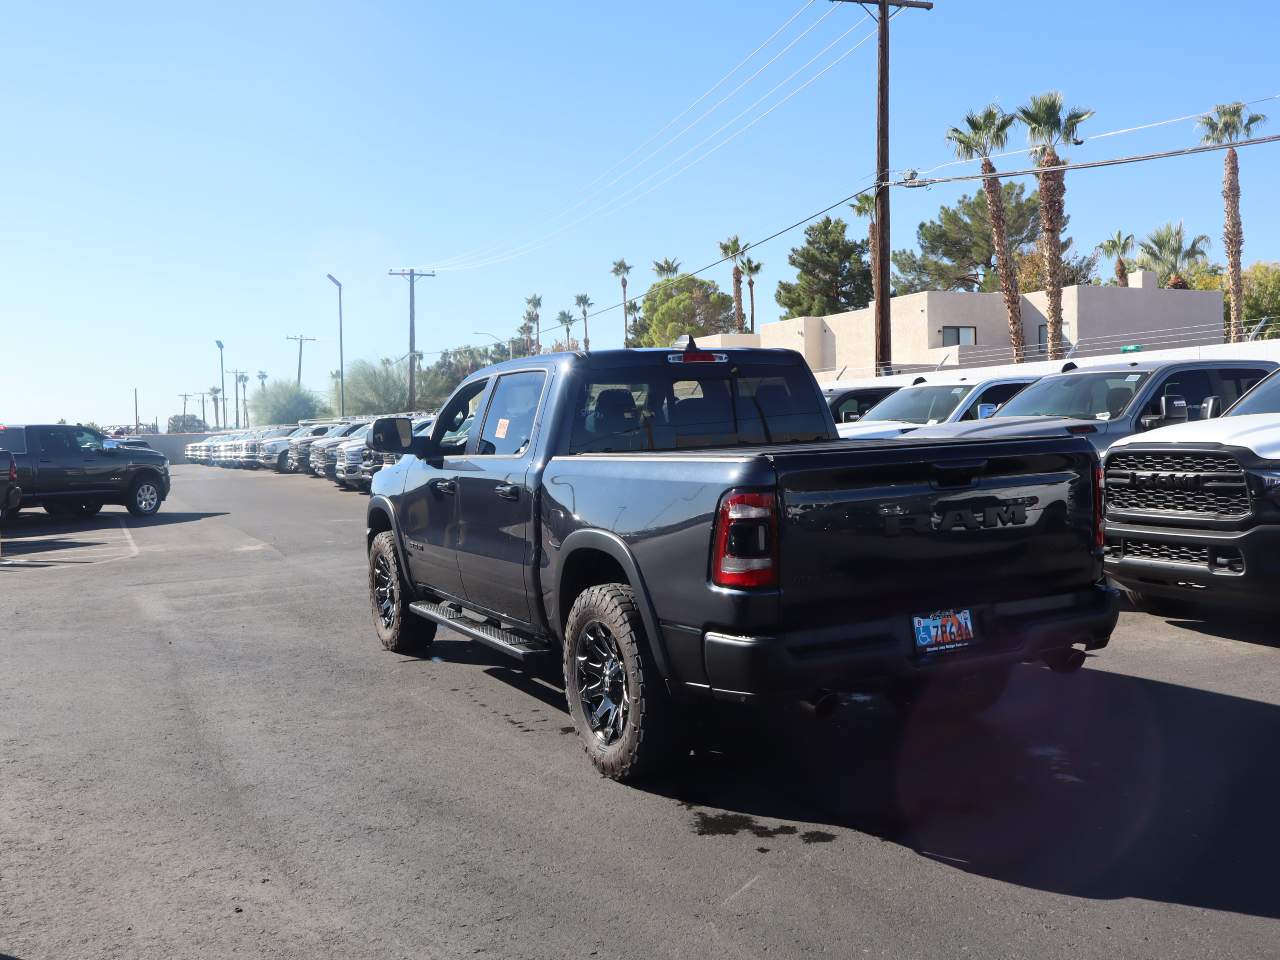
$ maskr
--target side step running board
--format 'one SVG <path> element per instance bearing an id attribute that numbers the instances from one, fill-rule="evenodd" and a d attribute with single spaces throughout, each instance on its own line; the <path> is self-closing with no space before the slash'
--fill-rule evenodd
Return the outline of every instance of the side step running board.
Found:
<path id="1" fill-rule="evenodd" d="M 419 601 L 408 605 L 411 612 L 454 630 L 473 640 L 506 654 L 522 662 L 530 662 L 548 657 L 552 651 L 548 645 L 534 641 L 498 627 L 477 622 L 453 607 L 444 604 L 427 601 Z"/>

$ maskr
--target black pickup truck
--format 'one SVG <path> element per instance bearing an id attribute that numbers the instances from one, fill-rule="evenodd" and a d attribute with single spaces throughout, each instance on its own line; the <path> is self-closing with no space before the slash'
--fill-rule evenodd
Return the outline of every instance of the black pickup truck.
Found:
<path id="1" fill-rule="evenodd" d="M 1117 618 L 1117 595 L 1103 584 L 1098 460 L 1085 439 L 1067 436 L 1031 439 L 842 442 L 814 377 L 795 351 L 753 349 L 704 350 L 684 348 L 557 354 L 513 360 L 475 373 L 460 385 L 426 437 L 414 437 L 407 418 L 376 420 L 367 442 L 375 450 L 408 454 L 375 475 L 368 507 L 369 588 L 375 629 L 387 649 L 420 653 L 441 624 L 521 660 L 557 656 L 563 667 L 569 708 L 588 755 L 601 772 L 620 781 L 658 769 L 684 746 L 688 710 L 701 699 L 747 702 L 782 696 L 829 703 L 835 691 L 876 688 L 923 703 L 938 697 L 962 709 L 980 710 L 1000 697 L 1013 665 L 1030 660 L 1069 672 L 1108 641 Z"/>
<path id="2" fill-rule="evenodd" d="M 0 425 L 0 449 L 7 449 L 15 456 L 18 480 L 22 490 L 20 507 L 43 506 L 50 514 L 64 516 L 93 516 L 106 504 L 122 504 L 135 516 L 154 515 L 170 491 L 169 461 L 158 451 L 124 446 L 87 426 L 55 425 Z"/>

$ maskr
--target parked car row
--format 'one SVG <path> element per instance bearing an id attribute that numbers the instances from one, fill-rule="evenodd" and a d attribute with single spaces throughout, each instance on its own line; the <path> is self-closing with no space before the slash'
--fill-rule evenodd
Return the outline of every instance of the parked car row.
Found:
<path id="1" fill-rule="evenodd" d="M 293 425 L 275 425 L 219 435 L 187 445 L 184 452 L 188 462 L 211 466 L 245 469 L 270 469 L 280 473 L 296 473 L 330 479 L 344 489 L 368 489 L 375 474 L 395 458 L 368 448 L 366 440 L 372 418 L 343 418 L 323 421 L 306 421 Z M 412 421 L 416 430 L 431 424 L 432 417 L 419 414 Z"/>

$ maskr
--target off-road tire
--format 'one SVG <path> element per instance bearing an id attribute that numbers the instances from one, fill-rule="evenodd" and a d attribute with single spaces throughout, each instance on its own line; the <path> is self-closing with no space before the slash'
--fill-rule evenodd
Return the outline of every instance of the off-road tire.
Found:
<path id="1" fill-rule="evenodd" d="M 284 451 L 277 457 L 276 466 L 277 472 L 284 474 L 290 472 L 288 462 L 288 452 Z"/>
<path id="2" fill-rule="evenodd" d="M 125 506 L 132 515 L 140 517 L 146 517 L 154 515 L 159 509 L 162 501 L 160 482 L 145 474 L 134 479 L 128 489 Z M 148 497 L 144 498 L 143 494 L 146 487 L 151 487 L 155 497 Z"/>
<path id="3" fill-rule="evenodd" d="M 430 647 L 437 631 L 437 624 L 413 613 L 408 609 L 411 595 L 407 589 L 398 558 L 394 533 L 387 531 L 375 536 L 370 547 L 368 573 L 371 610 L 376 633 L 383 647 L 388 651 L 411 656 L 422 656 Z M 384 611 L 380 580 L 385 573 L 394 591 L 389 610 Z M 385 570 L 379 570 L 382 563 L 386 564 Z"/>
<path id="4" fill-rule="evenodd" d="M 566 622 L 563 666 L 566 692 L 571 718 L 589 758 L 601 775 L 625 783 L 656 774 L 670 767 L 686 749 L 678 704 L 671 699 L 651 654 L 634 591 L 627 585 L 612 583 L 588 588 L 576 598 Z M 575 662 L 587 628 L 598 621 L 609 631 L 621 654 L 630 707 L 621 733 L 614 742 L 606 744 L 592 730 L 582 704 Z"/>

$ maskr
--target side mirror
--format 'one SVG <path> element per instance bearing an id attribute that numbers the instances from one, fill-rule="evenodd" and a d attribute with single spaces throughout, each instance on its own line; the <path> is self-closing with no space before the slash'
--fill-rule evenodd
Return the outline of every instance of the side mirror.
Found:
<path id="1" fill-rule="evenodd" d="M 992 403 L 980 403 L 977 408 L 977 416 L 979 420 L 990 418 L 997 412 L 999 405 Z"/>
<path id="2" fill-rule="evenodd" d="M 857 422 L 860 418 L 861 415 L 854 411 L 847 411 L 843 414 L 843 418 L 842 422 L 847 423 Z"/>
<path id="3" fill-rule="evenodd" d="M 1222 414 L 1222 402 L 1220 397 L 1216 396 L 1209 396 L 1204 399 L 1200 408 L 1200 419 L 1204 420 L 1216 418 Z"/>
<path id="4" fill-rule="evenodd" d="M 375 420 L 366 439 L 366 446 L 370 449 L 384 453 L 401 454 L 409 452 L 413 443 L 412 422 L 409 418 L 397 417 L 386 417 Z"/>
<path id="5" fill-rule="evenodd" d="M 1165 395 L 1160 398 L 1160 420 L 1165 423 L 1185 422 L 1188 418 L 1188 410 L 1185 398 L 1174 395 Z"/>

